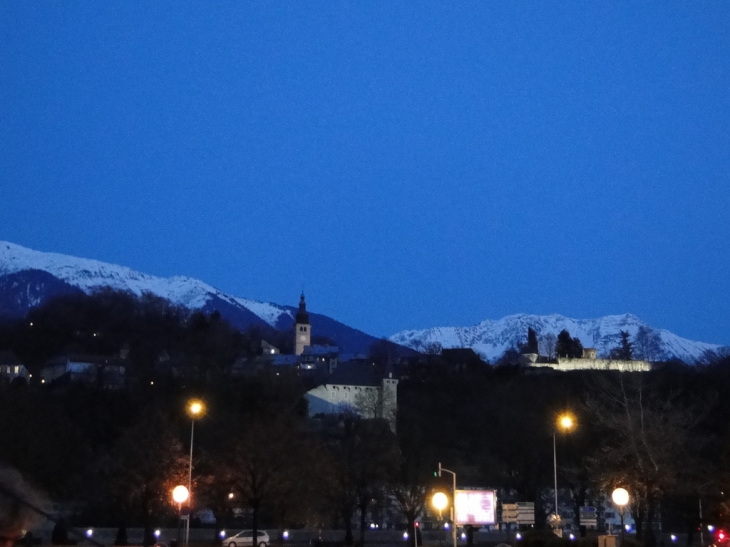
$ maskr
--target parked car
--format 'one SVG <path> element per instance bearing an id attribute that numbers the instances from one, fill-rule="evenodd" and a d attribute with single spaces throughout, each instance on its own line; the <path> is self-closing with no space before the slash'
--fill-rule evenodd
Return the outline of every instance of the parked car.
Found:
<path id="1" fill-rule="evenodd" d="M 254 547 L 253 538 L 253 530 L 243 530 L 236 534 L 225 539 L 223 544 L 229 547 Z M 259 530 L 257 533 L 257 538 L 256 547 L 267 547 L 270 541 L 270 538 L 267 532 Z"/>

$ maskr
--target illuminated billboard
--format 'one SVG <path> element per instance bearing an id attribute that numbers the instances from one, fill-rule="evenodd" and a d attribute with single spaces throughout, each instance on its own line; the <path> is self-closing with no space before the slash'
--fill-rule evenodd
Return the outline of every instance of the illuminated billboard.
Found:
<path id="1" fill-rule="evenodd" d="M 455 522 L 458 524 L 494 524 L 496 519 L 496 498 L 494 490 L 456 490 L 455 497 Z"/>

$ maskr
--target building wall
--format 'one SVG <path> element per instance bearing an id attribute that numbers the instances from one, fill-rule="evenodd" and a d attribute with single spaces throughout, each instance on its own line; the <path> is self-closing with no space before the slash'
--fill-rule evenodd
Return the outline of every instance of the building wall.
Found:
<path id="1" fill-rule="evenodd" d="M 627 361 L 606 359 L 558 358 L 556 363 L 529 363 L 533 367 L 549 367 L 555 370 L 565 371 L 580 370 L 613 370 L 625 372 L 645 372 L 651 370 L 651 364 L 645 361 L 641 361 L 635 360 Z"/>
<path id="2" fill-rule="evenodd" d="M 295 326 L 295 355 L 301 355 L 304 351 L 304 347 L 311 345 L 311 325 L 298 323 Z"/>
<path id="3" fill-rule="evenodd" d="M 354 386 L 330 384 L 321 385 L 307 392 L 308 399 L 310 403 L 310 416 L 320 412 L 333 413 L 349 410 L 357 413 L 365 418 L 381 417 L 387 420 L 391 428 L 395 433 L 397 404 L 397 390 L 398 380 L 391 377 L 382 380 L 382 387 L 368 386 Z M 377 416 L 373 416 L 371 410 L 374 405 L 380 407 Z M 364 396 L 362 400 L 358 400 L 360 396 Z"/>
<path id="4" fill-rule="evenodd" d="M 0 375 L 8 381 L 11 381 L 17 377 L 22 377 L 28 380 L 30 376 L 29 372 L 24 365 L 0 365 Z"/>

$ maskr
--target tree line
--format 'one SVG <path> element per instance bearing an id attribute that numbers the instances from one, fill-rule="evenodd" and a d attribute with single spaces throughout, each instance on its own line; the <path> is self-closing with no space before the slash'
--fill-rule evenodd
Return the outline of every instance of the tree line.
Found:
<path id="1" fill-rule="evenodd" d="M 698 524 L 698 499 L 715 523 L 727 514 L 726 500 L 730 479 L 730 403 L 725 394 L 730 384 L 730 358 L 711 354 L 696 368 L 669 362 L 646 373 L 538 371 L 512 364 L 490 365 L 479 361 L 456 367 L 435 351 L 401 364 L 396 433 L 382 420 L 364 420 L 352 414 L 309 417 L 305 395 L 311 384 L 295 370 L 265 368 L 253 376 L 232 377 L 229 363 L 242 353 L 254 355 L 257 332 L 240 333 L 215 316 L 190 314 L 149 297 L 136 298 L 106 293 L 81 303 L 69 298 L 32 311 L 23 321 L 0 326 L 0 350 L 11 349 L 35 367 L 57 351 L 117 351 L 127 345 L 134 380 L 123 390 L 106 390 L 86 385 L 12 385 L 0 387 L 0 460 L 19 469 L 56 499 L 77 508 L 79 523 L 113 526 L 151 526 L 174 522 L 176 509 L 169 496 L 173 486 L 186 483 L 191 422 L 184 410 L 189 397 L 205 400 L 207 414 L 196 421 L 192 505 L 212 509 L 218 526 L 231 525 L 245 508 L 246 527 L 340 527 L 346 543 L 364 542 L 369 518 L 381 518 L 390 499 L 399 510 L 398 525 L 411 528 L 424 511 L 438 461 L 458 473 L 458 485 L 496 488 L 504 501 L 535 501 L 538 527 L 553 509 L 545 490 L 552 486 L 552 439 L 557 415 L 570 410 L 579 424 L 572 433 L 557 436 L 559 487 L 575 513 L 598 492 L 621 486 L 629 491 L 640 538 L 650 546 L 655 540 L 651 524 L 660 515 L 677 530 L 694 531 Z M 158 354 L 164 350 L 184 373 L 168 380 L 155 371 Z M 381 343 L 372 349 L 373 363 L 393 358 L 394 349 Z M 622 337 L 615 350 L 624 354 L 633 342 Z"/>

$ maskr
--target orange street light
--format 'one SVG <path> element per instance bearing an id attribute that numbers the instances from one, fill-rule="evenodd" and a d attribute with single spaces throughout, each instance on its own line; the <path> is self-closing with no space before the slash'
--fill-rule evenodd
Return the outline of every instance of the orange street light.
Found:
<path id="1" fill-rule="evenodd" d="M 173 489 L 172 493 L 172 497 L 174 502 L 180 505 L 186 501 L 189 496 L 189 492 L 188 488 L 183 485 L 178 485 Z"/>
<path id="2" fill-rule="evenodd" d="M 199 399 L 191 399 L 187 402 L 186 409 L 188 414 L 191 418 L 191 436 L 190 445 L 189 468 L 189 474 L 188 491 L 192 493 L 192 465 L 193 453 L 194 431 L 194 427 L 195 419 L 201 417 L 205 414 L 206 408 L 204 402 Z M 185 546 L 187 547 L 189 543 L 189 516 L 186 520 L 186 525 Z"/>
<path id="3" fill-rule="evenodd" d="M 554 466 L 554 483 L 555 505 L 555 525 L 557 528 L 560 524 L 560 518 L 558 502 L 557 468 L 556 447 L 556 434 L 558 429 L 559 429 L 566 433 L 571 431 L 576 425 L 576 419 L 571 413 L 563 413 L 557 417 L 556 424 L 556 428 L 553 432 L 553 444 Z"/>

